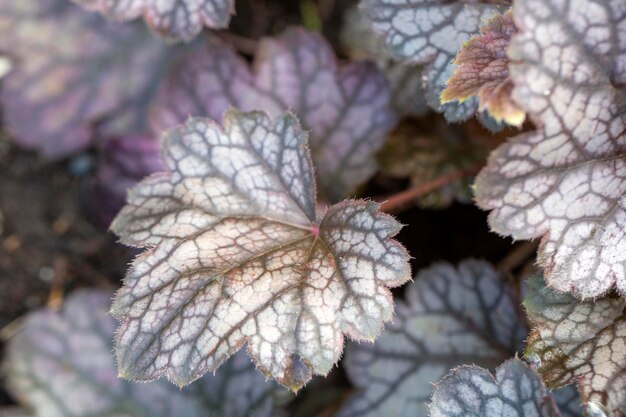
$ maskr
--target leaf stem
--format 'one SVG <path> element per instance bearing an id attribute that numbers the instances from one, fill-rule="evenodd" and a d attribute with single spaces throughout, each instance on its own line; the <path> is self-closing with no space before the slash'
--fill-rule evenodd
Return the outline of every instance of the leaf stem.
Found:
<path id="1" fill-rule="evenodd" d="M 412 202 L 417 198 L 436 190 L 450 183 L 475 174 L 475 170 L 458 170 L 434 179 L 430 181 L 418 184 L 404 191 L 392 195 L 383 201 L 381 203 L 381 211 L 392 213 L 400 212 L 403 207 Z"/>

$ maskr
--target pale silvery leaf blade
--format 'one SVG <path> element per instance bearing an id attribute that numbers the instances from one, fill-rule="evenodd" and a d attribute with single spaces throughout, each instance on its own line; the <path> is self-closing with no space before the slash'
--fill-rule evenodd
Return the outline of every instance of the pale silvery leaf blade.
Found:
<path id="1" fill-rule="evenodd" d="M 554 400 L 550 395 L 538 374 L 519 359 L 512 359 L 507 361 L 498 368 L 495 377 L 485 369 L 473 366 L 463 366 L 455 369 L 440 382 L 435 387 L 430 408 L 430 417 L 467 417 L 490 416 L 525 417 L 561 417 Z"/>
<path id="2" fill-rule="evenodd" d="M 233 357 L 214 375 L 205 377 L 195 386 L 181 391 L 164 381 L 158 381 L 147 384 L 132 383 L 118 378 L 111 352 L 116 322 L 107 313 L 112 293 L 99 290 L 81 290 L 69 296 L 60 311 L 47 308 L 30 314 L 25 321 L 23 328 L 9 343 L 4 366 L 11 392 L 39 417 L 87 417 L 96 415 L 102 417 L 195 417 L 199 416 L 272 417 L 280 414 L 277 403 L 285 393 L 276 384 L 266 381 L 243 352 Z"/>
<path id="3" fill-rule="evenodd" d="M 390 319 L 394 308 L 388 287 L 400 285 L 411 277 L 406 250 L 392 238 L 402 227 L 393 218 L 378 212 L 378 204 L 361 201 L 346 201 L 317 213 L 312 169 L 305 135 L 294 116 L 286 113 L 272 120 L 262 112 L 241 113 L 232 109 L 225 114 L 223 127 L 207 119 L 194 118 L 165 136 L 164 157 L 168 172 L 156 174 L 138 184 L 130 193 L 128 203 L 114 222 L 112 228 L 128 244 L 150 248 L 134 260 L 111 311 L 123 321 L 117 334 L 116 353 L 121 374 L 134 379 L 151 380 L 167 374 L 176 384 L 185 385 L 218 366 L 245 344 L 255 363 L 265 374 L 296 390 L 309 380 L 312 374 L 327 374 L 342 353 L 344 334 L 357 339 L 373 339 L 380 333 L 383 322 Z"/>
<path id="4" fill-rule="evenodd" d="M 399 61 L 391 57 L 386 49 L 383 37 L 371 28 L 369 22 L 357 7 L 347 10 L 340 36 L 341 45 L 346 54 L 353 60 L 368 60 L 374 62 L 388 80 L 392 91 L 392 102 L 394 109 L 399 116 L 421 116 L 428 112 L 429 107 L 426 101 L 422 83 L 422 74 L 423 70 L 422 65 Z"/>
<path id="5" fill-rule="evenodd" d="M 526 355 L 536 359 L 538 372 L 543 376 L 548 386 L 557 387 L 577 382 L 585 407 L 595 407 L 601 410 L 609 410 L 610 415 L 621 416 L 626 415 L 626 349 L 626 302 L 623 297 L 608 297 L 591 301 L 581 302 L 568 294 L 560 293 L 548 288 L 541 277 L 533 277 L 529 283 L 529 292 L 524 304 L 533 327 L 530 338 L 527 342 Z"/>
<path id="6" fill-rule="evenodd" d="M 387 46 L 393 57 L 427 65 L 424 71 L 424 82 L 428 102 L 435 110 L 442 111 L 450 122 L 464 120 L 472 116 L 478 108 L 477 100 L 472 98 L 462 103 L 454 102 L 441 105 L 440 95 L 448 79 L 453 75 L 454 67 L 452 63 L 457 52 L 465 41 L 478 32 L 483 20 L 490 18 L 501 8 L 493 4 L 470 1 L 461 1 L 451 2 L 443 0 L 363 0 L 361 6 L 364 13 L 370 20 L 374 28 L 385 36 Z"/>
<path id="7" fill-rule="evenodd" d="M 450 369 L 465 363 L 474 363 L 493 368 L 515 353 L 525 337 L 525 328 L 517 313 L 516 302 L 508 285 L 488 263 L 474 260 L 466 260 L 456 268 L 446 264 L 438 264 L 420 272 L 413 283 L 407 287 L 406 302 L 398 302 L 394 322 L 388 325 L 384 334 L 373 344 L 352 344 L 347 349 L 345 365 L 350 379 L 361 391 L 350 398 L 339 412 L 339 417 L 373 416 L 406 417 L 427 416 L 426 404 L 431 395 L 432 385 L 444 376 Z"/>
<path id="8" fill-rule="evenodd" d="M 626 294 L 626 93 L 615 84 L 620 81 L 612 69 L 621 52 L 616 41 L 626 21 L 623 1 L 521 0 L 514 3 L 513 14 L 520 33 L 513 37 L 509 51 L 512 62 L 509 67 L 514 86 L 514 100 L 527 112 L 538 127 L 537 131 L 515 137 L 492 153 L 487 166 L 477 178 L 475 189 L 478 205 L 491 211 L 489 221 L 493 231 L 519 239 L 542 238 L 538 258 L 545 271 L 547 281 L 552 287 L 585 298 L 597 297 L 615 287 Z"/>
<path id="9" fill-rule="evenodd" d="M 125 21 L 137 18 L 143 15 L 148 25 L 158 32 L 168 37 L 189 42 L 205 27 L 213 29 L 224 29 L 228 27 L 231 16 L 234 12 L 234 0 L 101 0 L 72 0 L 88 9 L 99 11 L 109 17 L 118 21 Z"/>
<path id="10" fill-rule="evenodd" d="M 64 0 L 26 0 L 17 2 L 3 2 L 0 6 L 0 51 L 12 58 L 13 68 L 4 79 L 0 95 L 6 127 L 20 146 L 39 150 L 48 157 L 63 157 L 87 147 L 94 139 L 96 132 L 109 134 L 135 132 L 144 129 L 150 99 L 155 89 L 156 81 L 162 75 L 169 52 L 159 39 L 140 26 L 115 24 Z"/>
<path id="11" fill-rule="evenodd" d="M 391 107 L 391 94 L 389 85 L 383 74 L 372 65 L 364 62 L 339 65 L 332 49 L 320 35 L 297 29 L 290 29 L 280 36 L 261 40 L 252 71 L 243 59 L 225 45 L 215 42 L 205 49 L 190 55 L 172 76 L 162 91 L 156 107 L 154 122 L 155 129 L 163 128 L 168 123 L 181 123 L 188 115 L 218 118 L 231 106 L 246 111 L 261 110 L 275 116 L 286 110 L 293 111 L 306 129 L 310 131 L 310 145 L 322 196 L 334 203 L 355 192 L 356 188 L 371 177 L 376 170 L 375 152 L 380 149 L 388 132 L 393 128 L 397 118 Z"/>

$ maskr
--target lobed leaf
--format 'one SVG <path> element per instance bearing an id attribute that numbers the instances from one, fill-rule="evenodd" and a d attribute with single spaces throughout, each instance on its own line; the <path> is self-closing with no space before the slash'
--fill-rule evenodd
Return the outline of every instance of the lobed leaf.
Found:
<path id="1" fill-rule="evenodd" d="M 214 43 L 205 49 L 188 57 L 163 88 L 153 123 L 156 132 L 182 122 L 189 116 L 206 116 L 219 120 L 228 107 L 235 107 L 244 111 L 261 110 L 275 116 L 286 110 L 295 111 L 304 128 L 311 132 L 310 144 L 322 195 L 334 203 L 354 192 L 357 186 L 369 179 L 376 171 L 375 152 L 383 145 L 386 135 L 394 126 L 396 118 L 390 107 L 390 93 L 388 84 L 384 77 L 372 64 L 356 63 L 338 67 L 334 53 L 321 36 L 298 29 L 291 29 L 278 38 L 267 38 L 261 41 L 252 73 L 245 61 L 231 49 L 219 43 Z"/>
<path id="2" fill-rule="evenodd" d="M 391 318 L 394 303 L 387 287 L 398 286 L 410 278 L 407 252 L 392 238 L 402 226 L 389 216 L 379 213 L 377 204 L 364 201 L 344 201 L 322 212 L 316 209 L 314 179 L 305 134 L 292 114 L 283 114 L 272 121 L 263 113 L 240 113 L 232 109 L 224 115 L 223 127 L 207 119 L 194 118 L 165 136 L 164 159 L 169 171 L 148 177 L 130 192 L 128 203 L 111 226 L 126 244 L 150 248 L 135 260 L 113 304 L 112 313 L 123 320 L 116 336 L 116 355 L 120 371 L 125 377 L 149 381 L 165 374 L 178 385 L 185 385 L 209 371 L 217 369 L 224 360 L 247 343 L 249 352 L 262 372 L 295 390 L 311 379 L 311 373 L 326 374 L 337 361 L 343 349 L 344 333 L 355 339 L 373 339 L 380 333 L 383 322 Z"/>
<path id="3" fill-rule="evenodd" d="M 163 44 L 142 27 L 136 25 L 126 26 L 107 22 L 101 17 L 85 11 L 65 0 L 22 0 L 18 1 L 3 1 L 0 5 L 0 52 L 8 55 L 14 63 L 12 71 L 4 78 L 0 96 L 5 124 L 19 144 L 25 147 L 39 150 L 48 157 L 62 157 L 83 149 L 100 133 L 112 134 L 140 130 L 144 127 L 148 104 L 155 88 L 155 81 L 164 69 L 164 60 L 170 55 Z"/>
<path id="4" fill-rule="evenodd" d="M 369 22 L 357 7 L 347 10 L 340 36 L 341 44 L 347 55 L 353 60 L 368 60 L 374 62 L 381 72 L 384 73 L 389 82 L 392 95 L 391 102 L 396 113 L 401 116 L 422 116 L 429 110 L 422 84 L 422 75 L 423 69 L 421 65 L 395 60 L 386 50 L 383 37 L 371 29 Z"/>
<path id="5" fill-rule="evenodd" d="M 115 322 L 107 313 L 111 295 L 108 291 L 83 290 L 70 295 L 61 311 L 45 309 L 29 314 L 22 330 L 9 343 L 4 365 L 10 390 L 39 417 L 148 417 L 183 417 L 212 416 L 247 417 L 276 416 L 279 412 L 277 405 L 282 390 L 276 385 L 264 380 L 244 353 L 237 354 L 214 375 L 206 377 L 190 389 L 180 391 L 164 381 L 143 384 L 131 383 L 118 378 L 111 353 Z"/>
<path id="6" fill-rule="evenodd" d="M 576 382 L 579 387 L 583 401 L 587 407 L 609 410 L 611 416 L 626 416 L 626 326 L 626 300 L 614 296 L 592 301 L 581 302 L 568 294 L 559 293 L 547 287 L 541 277 L 533 277 L 529 283 L 529 293 L 524 303 L 533 328 L 531 335 L 527 343 L 526 356 L 535 357 L 538 365 L 537 369 L 549 386 L 556 387 Z"/>
<path id="7" fill-rule="evenodd" d="M 513 82 L 509 77 L 507 49 L 512 35 L 516 32 L 511 10 L 503 14 L 498 14 L 481 27 L 480 34 L 475 35 L 463 45 L 456 57 L 454 63 L 457 67 L 441 95 L 441 100 L 443 104 L 456 100 L 462 102 L 473 96 L 477 96 L 479 100 L 479 111 L 487 110 L 494 119 L 499 122 L 503 121 L 513 126 L 521 126 L 525 119 L 525 112 L 512 100 Z"/>
<path id="8" fill-rule="evenodd" d="M 442 111 L 450 122 L 466 120 L 474 114 L 478 106 L 477 100 L 472 98 L 462 103 L 454 102 L 442 104 L 440 96 L 445 87 L 446 81 L 452 76 L 454 68 L 453 61 L 458 50 L 473 34 L 478 32 L 482 21 L 493 16 L 497 11 L 504 11 L 495 2 L 468 0 L 449 1 L 445 0 L 362 0 L 361 6 L 364 13 L 371 21 L 374 29 L 384 34 L 388 50 L 394 57 L 425 65 L 423 76 L 428 103 L 437 111 Z"/>
<path id="9" fill-rule="evenodd" d="M 549 395 L 541 379 L 534 370 L 518 359 L 512 359 L 507 361 L 498 368 L 495 378 L 490 372 L 480 367 L 464 366 L 455 369 L 439 383 L 435 387 L 430 408 L 430 417 L 463 417 L 486 416 L 529 417 L 561 417 L 553 398 Z"/>
<path id="10" fill-rule="evenodd" d="M 514 99 L 529 115 L 538 127 L 537 131 L 517 136 L 492 153 L 488 165 L 478 176 L 475 187 L 478 205 L 491 211 L 489 221 L 493 231 L 519 239 L 542 238 L 538 259 L 545 272 L 549 285 L 561 291 L 570 292 L 581 298 L 597 297 L 615 287 L 626 295 L 626 93 L 620 86 L 624 75 L 614 70 L 622 67 L 626 48 L 626 35 L 622 28 L 626 23 L 626 3 L 620 0 L 520 0 L 515 2 L 513 11 L 520 33 L 513 38 L 509 51 L 511 58 L 510 75 L 515 85 Z"/>
<path id="11" fill-rule="evenodd" d="M 398 301 L 395 321 L 387 326 L 386 332 L 372 345 L 364 344 L 353 344 L 347 348 L 345 365 L 349 378 L 361 391 L 353 396 L 339 413 L 338 417 L 367 416 L 411 417 L 427 415 L 426 403 L 430 397 L 433 383 L 439 380 L 451 369 L 463 363 L 475 363 L 494 368 L 506 358 L 511 356 L 521 344 L 526 334 L 524 325 L 519 317 L 515 300 L 506 284 L 489 263 L 467 259 L 456 268 L 446 264 L 439 264 L 421 271 L 414 282 L 406 288 L 406 302 Z"/>
<path id="12" fill-rule="evenodd" d="M 234 14 L 234 0 L 90 0 L 72 0 L 90 10 L 96 10 L 117 21 L 126 21 L 142 16 L 151 28 L 164 35 L 179 40 L 190 41 L 200 33 L 203 27 L 214 29 L 223 29 L 227 28 L 232 14 Z"/>

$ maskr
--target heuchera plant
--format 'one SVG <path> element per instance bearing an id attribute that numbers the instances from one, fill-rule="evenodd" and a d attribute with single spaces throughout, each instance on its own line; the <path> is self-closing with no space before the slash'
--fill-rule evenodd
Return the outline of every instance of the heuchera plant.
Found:
<path id="1" fill-rule="evenodd" d="M 91 195 L 99 218 L 136 254 L 117 293 L 102 289 L 78 289 L 57 309 L 50 307 L 29 314 L 17 334 L 9 340 L 3 368 L 9 390 L 39 417 L 145 416 L 530 417 L 626 417 L 626 0 L 362 0 L 358 9 L 300 1 L 303 22 L 329 17 L 336 8 L 344 22 L 342 28 L 266 30 L 258 40 L 227 28 L 235 10 L 234 0 L 0 0 L 0 102 L 5 130 L 14 144 L 51 160 L 96 152 Z M 492 232 L 518 240 L 536 240 L 536 265 L 509 269 L 518 252 L 498 265 L 478 259 L 436 263 L 413 274 L 400 223 L 391 214 L 411 204 L 439 210 L 457 201 L 485 209 Z M 322 410 L 304 413 L 301 389 L 316 375 L 327 375 L 338 365 L 348 378 L 334 375 L 327 384 L 351 385 Z M 256 7 L 240 0 L 237 7 Z"/>

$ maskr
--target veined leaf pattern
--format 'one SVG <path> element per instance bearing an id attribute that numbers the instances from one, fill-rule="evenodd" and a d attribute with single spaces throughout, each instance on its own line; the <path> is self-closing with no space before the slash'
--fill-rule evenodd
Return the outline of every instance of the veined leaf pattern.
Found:
<path id="1" fill-rule="evenodd" d="M 374 416 L 403 417 L 422 417 L 427 415 L 426 404 L 431 396 L 432 384 L 438 381 L 452 368 L 467 363 L 475 363 L 493 369 L 517 351 L 526 335 L 525 327 L 519 317 L 515 299 L 509 287 L 489 263 L 467 259 L 456 268 L 447 264 L 438 264 L 420 272 L 413 283 L 408 286 L 406 292 L 406 302 L 398 302 L 394 322 L 387 326 L 386 332 L 373 344 L 351 344 L 347 350 L 345 364 L 350 379 L 361 391 L 352 397 L 339 413 L 339 417 Z"/>
<path id="2" fill-rule="evenodd" d="M 314 178 L 306 138 L 293 114 L 283 114 L 272 121 L 264 113 L 241 113 L 231 109 L 224 117 L 223 127 L 208 119 L 194 118 L 165 136 L 164 160 L 169 171 L 145 179 L 130 192 L 128 203 L 111 226 L 126 244 L 150 248 L 135 260 L 111 309 L 122 321 L 115 344 L 119 370 L 126 377 L 147 381 L 165 375 L 182 386 L 214 369 L 245 344 L 258 367 L 267 375 L 297 391 L 313 374 L 326 374 L 338 360 L 343 348 L 344 333 L 355 339 L 374 339 L 394 311 L 389 287 L 400 285 L 411 278 L 407 252 L 392 238 L 402 227 L 392 217 L 378 212 L 378 204 L 365 201 L 344 201 L 325 210 L 316 209 Z"/>
<path id="3" fill-rule="evenodd" d="M 509 67 L 514 86 L 514 100 L 524 108 L 538 127 L 537 131 L 515 137 L 492 153 L 487 166 L 478 176 L 475 186 L 478 205 L 490 211 L 489 222 L 495 232 L 519 239 L 542 238 L 538 259 L 550 286 L 583 298 L 597 297 L 615 287 L 626 295 L 626 92 L 620 86 L 624 83 L 623 64 L 626 48 L 626 2 L 618 0 L 519 0 L 514 3 L 513 14 L 520 33 L 513 37 L 509 50 L 512 62 Z"/>
<path id="4" fill-rule="evenodd" d="M 536 357 L 537 369 L 550 387 L 558 387 L 575 382 L 580 388 L 582 398 L 587 407 L 609 410 L 610 416 L 621 417 L 626 416 L 626 333 L 626 300 L 622 297 L 609 297 L 591 301 L 581 302 L 568 294 L 559 293 L 547 287 L 541 277 L 533 277 L 529 284 L 529 293 L 524 303 L 533 328 L 527 344 L 526 355 L 530 357 Z"/>
<path id="5" fill-rule="evenodd" d="M 477 111 L 478 102 L 474 97 L 462 103 L 453 102 L 442 105 L 440 96 L 454 70 L 453 60 L 461 46 L 474 34 L 478 32 L 484 20 L 490 18 L 503 9 L 493 2 L 482 2 L 471 0 L 448 1 L 444 0 L 362 0 L 361 6 L 364 13 L 370 20 L 374 28 L 385 36 L 388 49 L 394 57 L 426 65 L 424 72 L 424 83 L 428 102 L 435 110 L 442 111 L 448 120 L 452 122 L 468 119 Z"/>
<path id="6" fill-rule="evenodd" d="M 553 398 L 549 393 L 538 374 L 519 359 L 511 359 L 500 366 L 497 371 L 495 377 L 488 371 L 482 368 L 473 366 L 463 366 L 454 370 L 439 383 L 435 387 L 430 408 L 430 417 L 461 417 L 490 416 L 525 417 L 562 417 Z"/>
<path id="7" fill-rule="evenodd" d="M 166 59 L 171 53 L 160 40 L 140 25 L 124 25 L 108 22 L 104 18 L 86 11 L 66 0 L 22 0 L 18 1 L 3 1 L 0 5 L 0 52 L 8 55 L 13 60 L 13 68 L 4 79 L 0 97 L 6 127 L 20 146 L 39 150 L 47 157 L 63 157 L 87 147 L 96 136 L 120 133 L 138 132 L 146 128 L 148 105 L 166 65 Z"/>
<path id="8" fill-rule="evenodd" d="M 119 21 L 124 21 L 134 19 L 143 15 L 148 25 L 158 32 L 175 39 L 189 41 L 199 34 L 203 27 L 215 29 L 223 29 L 228 27 L 231 16 L 234 12 L 234 0 L 72 0 L 88 9 L 100 11 L 107 16 Z"/>
<path id="9" fill-rule="evenodd" d="M 261 41 L 252 72 L 248 64 L 231 49 L 216 42 L 199 52 L 191 54 L 172 76 L 162 92 L 154 116 L 154 131 L 159 132 L 182 122 L 189 116 L 207 116 L 219 121 L 224 111 L 232 106 L 243 111 L 261 110 L 275 116 L 286 110 L 293 111 L 310 134 L 310 145 L 322 197 L 334 203 L 355 192 L 357 187 L 370 178 L 376 171 L 375 153 L 383 144 L 387 133 L 395 126 L 396 118 L 392 109 L 388 82 L 372 63 L 352 63 L 340 67 L 331 48 L 321 36 L 299 29 L 290 29 L 277 38 L 266 38 Z"/>
<path id="10" fill-rule="evenodd" d="M 4 368 L 10 390 L 39 417 L 199 417 L 275 417 L 281 414 L 277 404 L 286 393 L 278 385 L 268 381 L 256 370 L 248 357 L 242 352 L 230 359 L 216 374 L 205 377 L 192 387 L 181 391 L 165 381 L 157 381 L 147 384 L 132 383 L 118 378 L 111 352 L 116 321 L 106 313 L 113 293 L 102 290 L 81 290 L 69 296 L 61 310 L 43 309 L 30 314 L 25 321 L 23 328 L 9 343 Z"/>

